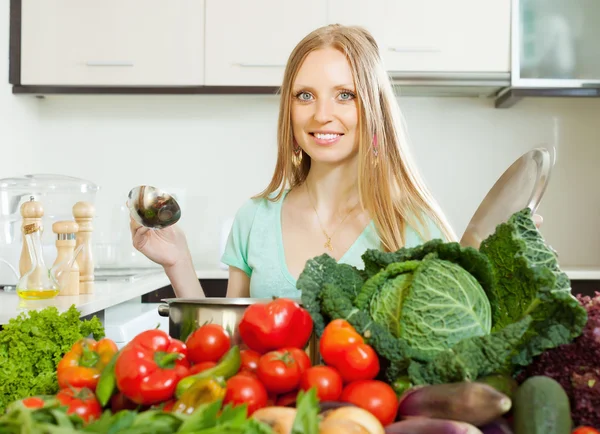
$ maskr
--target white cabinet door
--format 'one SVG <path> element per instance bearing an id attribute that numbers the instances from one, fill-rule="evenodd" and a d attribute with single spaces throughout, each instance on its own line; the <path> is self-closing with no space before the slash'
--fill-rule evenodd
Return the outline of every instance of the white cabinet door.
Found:
<path id="1" fill-rule="evenodd" d="M 186 86 L 203 84 L 204 34 L 204 0 L 22 0 L 22 47 L 21 84 L 26 85 Z"/>
<path id="2" fill-rule="evenodd" d="M 452 72 L 510 72 L 510 46 L 511 24 L 510 16 L 511 0 L 505 0 L 375 0 L 371 1 L 351 0 L 329 0 L 329 22 L 360 25 L 371 31 L 378 42 L 387 71 Z"/>
<path id="3" fill-rule="evenodd" d="M 206 61 L 205 80 L 206 85 L 263 86 L 281 86 L 285 65 L 293 49 L 307 34 L 326 23 L 327 5 L 326 0 L 252 0 L 206 0 Z"/>

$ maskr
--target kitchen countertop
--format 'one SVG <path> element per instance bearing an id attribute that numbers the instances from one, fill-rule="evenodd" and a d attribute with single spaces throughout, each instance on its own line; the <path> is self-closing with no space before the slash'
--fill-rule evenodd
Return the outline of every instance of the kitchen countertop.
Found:
<path id="1" fill-rule="evenodd" d="M 68 310 L 72 304 L 81 312 L 81 316 L 86 316 L 106 309 L 169 285 L 171 285 L 165 273 L 160 269 L 147 271 L 142 275 L 130 280 L 113 280 L 105 281 L 99 280 L 95 282 L 95 294 L 83 294 L 75 296 L 60 296 L 47 300 L 21 300 L 15 292 L 6 292 L 0 291 L 0 325 L 7 324 L 10 319 L 30 310 L 40 310 L 53 305 L 61 312 Z M 196 270 L 199 279 L 227 279 L 229 273 L 225 270 Z"/>

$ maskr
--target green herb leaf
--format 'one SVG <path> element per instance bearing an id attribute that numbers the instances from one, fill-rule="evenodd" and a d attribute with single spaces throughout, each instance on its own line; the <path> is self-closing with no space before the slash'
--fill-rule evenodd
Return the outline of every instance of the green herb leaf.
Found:
<path id="1" fill-rule="evenodd" d="M 297 413 L 292 426 L 292 434 L 319 434 L 319 421 L 318 416 L 319 410 L 317 394 L 317 390 L 313 387 L 307 392 L 301 390 L 298 394 L 296 403 Z"/>
<path id="2" fill-rule="evenodd" d="M 199 406 L 189 417 L 184 420 L 177 433 L 194 433 L 201 430 L 214 427 L 217 425 L 217 415 L 222 405 L 222 400 L 216 400 L 216 401 Z"/>

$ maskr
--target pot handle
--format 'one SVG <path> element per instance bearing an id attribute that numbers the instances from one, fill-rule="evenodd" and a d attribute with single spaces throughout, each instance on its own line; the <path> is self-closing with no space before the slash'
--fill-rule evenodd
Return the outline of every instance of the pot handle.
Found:
<path id="1" fill-rule="evenodd" d="M 158 312 L 159 316 L 165 317 L 169 317 L 169 310 L 170 312 L 169 305 L 167 304 L 160 304 L 158 307 Z"/>

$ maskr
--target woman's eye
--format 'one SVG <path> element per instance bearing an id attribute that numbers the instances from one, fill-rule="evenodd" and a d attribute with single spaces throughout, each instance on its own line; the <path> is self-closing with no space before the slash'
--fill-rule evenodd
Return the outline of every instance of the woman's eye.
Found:
<path id="1" fill-rule="evenodd" d="M 308 101 L 310 100 L 312 96 L 310 93 L 306 92 L 302 91 L 304 92 L 298 92 L 300 93 L 296 94 L 296 98 L 302 101 Z"/>
<path id="2" fill-rule="evenodd" d="M 352 100 L 355 96 L 353 93 L 349 92 L 341 92 L 340 94 L 340 98 L 343 100 L 347 101 L 348 100 Z"/>

